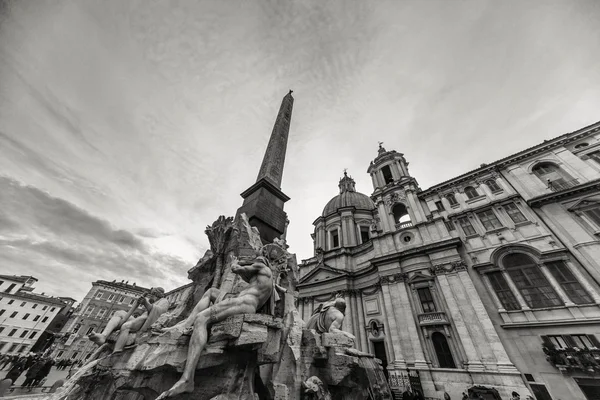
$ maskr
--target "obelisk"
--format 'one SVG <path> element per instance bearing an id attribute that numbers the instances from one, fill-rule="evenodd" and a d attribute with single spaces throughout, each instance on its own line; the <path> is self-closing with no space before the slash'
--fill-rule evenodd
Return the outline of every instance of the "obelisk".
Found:
<path id="1" fill-rule="evenodd" d="M 270 138 L 256 182 L 240 195 L 244 198 L 242 206 L 237 210 L 237 214 L 246 213 L 250 224 L 258 229 L 264 243 L 270 243 L 285 232 L 287 216 L 283 209 L 284 203 L 291 199 L 281 191 L 281 185 L 293 105 L 292 90 L 283 98 Z"/>

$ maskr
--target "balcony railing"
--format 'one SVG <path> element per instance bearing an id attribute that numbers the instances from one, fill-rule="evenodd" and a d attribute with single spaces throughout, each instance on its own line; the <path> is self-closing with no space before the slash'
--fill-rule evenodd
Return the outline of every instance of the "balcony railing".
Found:
<path id="1" fill-rule="evenodd" d="M 543 350 L 546 355 L 547 360 L 563 373 L 568 373 L 576 371 L 583 371 L 589 373 L 596 373 L 600 372 L 600 349 L 595 348 L 587 349 L 574 348 L 562 349 L 549 348 L 544 346 Z"/>
<path id="2" fill-rule="evenodd" d="M 420 314 L 418 314 L 419 325 L 423 325 L 446 324 L 449 322 L 446 317 L 445 312 L 438 311 L 436 312 L 432 312 Z"/>
<path id="3" fill-rule="evenodd" d="M 410 221 L 405 221 L 407 222 L 400 222 L 395 225 L 396 229 L 396 230 L 400 230 L 412 227 L 413 225 L 414 224 Z"/>
<path id="4" fill-rule="evenodd" d="M 575 186 L 579 184 L 577 180 L 572 180 L 568 181 L 560 180 L 554 181 L 548 180 L 548 188 L 552 190 L 553 191 L 559 191 L 567 189 Z"/>

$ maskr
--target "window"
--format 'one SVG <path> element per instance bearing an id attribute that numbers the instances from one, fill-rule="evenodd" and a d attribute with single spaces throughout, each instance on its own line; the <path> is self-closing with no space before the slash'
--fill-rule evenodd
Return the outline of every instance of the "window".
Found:
<path id="1" fill-rule="evenodd" d="M 26 302 L 22 302 L 20 305 L 20 307 L 24 307 L 26 304 Z"/>
<path id="2" fill-rule="evenodd" d="M 1 309 L 3 310 L 0 310 L 0 316 L 3 315 L 6 310 L 5 309 Z"/>
<path id="3" fill-rule="evenodd" d="M 485 183 L 492 192 L 495 192 L 502 191 L 502 190 L 495 180 L 491 179 L 489 181 L 488 179 Z"/>
<path id="4" fill-rule="evenodd" d="M 431 337 L 434 347 L 440 368 L 456 368 L 446 337 L 440 332 L 436 332 L 431 335 Z"/>
<path id="5" fill-rule="evenodd" d="M 570 337 L 573 342 L 575 346 L 581 349 L 590 349 L 593 347 L 595 347 L 590 339 L 587 335 L 570 335 Z"/>
<path id="6" fill-rule="evenodd" d="M 24 338 L 29 332 L 29 330 L 25 330 L 21 333 L 20 338 Z"/>
<path id="7" fill-rule="evenodd" d="M 18 346 L 18 345 L 19 344 L 16 343 L 12 344 L 12 345 L 8 351 L 9 352 L 14 352 Z"/>
<path id="8" fill-rule="evenodd" d="M 600 207 L 594 207 L 594 208 L 583 210 L 582 213 L 592 221 L 596 226 L 600 228 Z"/>
<path id="9" fill-rule="evenodd" d="M 97 314 L 97 318 L 101 318 L 105 315 L 106 311 L 106 309 L 105 308 L 101 308 L 98 312 Z"/>
<path id="10" fill-rule="evenodd" d="M 45 311 L 48 307 L 47 306 L 43 306 L 42 309 L 42 311 Z"/>
<path id="11" fill-rule="evenodd" d="M 600 164 L 600 151 L 595 151 L 587 154 L 588 157 L 593 160 L 597 163 Z"/>
<path id="12" fill-rule="evenodd" d="M 519 223 L 527 221 L 525 217 L 519 209 L 514 203 L 509 203 L 504 206 L 505 209 L 511 219 L 514 223 Z"/>
<path id="13" fill-rule="evenodd" d="M 97 292 L 95 297 L 97 298 L 101 298 L 103 296 L 103 292 L 101 291 L 99 291 Z"/>
<path id="14" fill-rule="evenodd" d="M 330 231 L 331 241 L 331 249 L 339 247 L 340 243 L 339 242 L 339 234 L 337 229 L 333 229 L 335 230 Z"/>
<path id="15" fill-rule="evenodd" d="M 5 293 L 11 293 L 12 289 L 17 285 L 15 284 L 11 284 L 5 291 Z M 9 304 L 12 304 L 12 299 L 10 303 L 9 301 Z"/>
<path id="16" fill-rule="evenodd" d="M 455 229 L 454 223 L 450 220 L 449 220 L 444 221 L 444 222 L 448 231 L 454 231 Z"/>
<path id="17" fill-rule="evenodd" d="M 33 310 L 34 309 L 37 308 L 38 304 L 36 303 L 32 305 Z"/>
<path id="18" fill-rule="evenodd" d="M 52 312 L 56 310 L 55 309 L 57 308 L 53 307 L 49 310 Z"/>
<path id="19" fill-rule="evenodd" d="M 445 196 L 451 206 L 459 205 L 456 199 L 454 194 L 449 194 Z"/>
<path id="20" fill-rule="evenodd" d="M 129 303 L 129 305 L 133 305 L 135 301 L 135 299 L 131 299 Z"/>
<path id="21" fill-rule="evenodd" d="M 41 315 L 36 315 L 33 320 L 34 322 L 39 320 L 40 316 Z"/>
<path id="22" fill-rule="evenodd" d="M 476 232 L 468 218 L 469 217 L 462 217 L 457 219 L 462 229 L 466 236 L 471 236 L 476 235 Z"/>
<path id="23" fill-rule="evenodd" d="M 18 351 L 20 353 L 24 352 L 29 347 L 27 346 L 29 345 L 26 344 L 22 345 Z"/>
<path id="24" fill-rule="evenodd" d="M 18 312 L 13 312 L 10 317 L 11 318 L 15 318 L 17 316 Z"/>
<path id="25" fill-rule="evenodd" d="M 8 303 L 10 305 L 14 303 L 14 300 L 9 300 Z"/>
<path id="26" fill-rule="evenodd" d="M 496 272 L 492 272 L 487 275 L 490 281 L 491 285 L 500 301 L 504 309 L 508 311 L 522 309 L 507 283 L 502 272 L 498 271 Z"/>
<path id="27" fill-rule="evenodd" d="M 59 351 L 57 354 L 57 358 L 59 358 L 59 359 L 63 356 L 64 352 L 63 350 Z"/>
<path id="28" fill-rule="evenodd" d="M 442 201 L 436 201 L 435 203 L 436 207 L 438 210 L 439 211 L 445 211 L 445 209 L 443 205 Z"/>
<path id="29" fill-rule="evenodd" d="M 436 309 L 430 289 L 427 287 L 417 289 L 417 293 L 424 313 L 435 312 Z"/>
<path id="30" fill-rule="evenodd" d="M 7 336 L 12 337 L 17 331 L 17 329 L 12 329 Z"/>
<path id="31" fill-rule="evenodd" d="M 553 190 L 562 190 L 574 186 L 577 182 L 569 176 L 556 165 L 551 163 L 540 163 L 533 168 L 532 171 Z"/>
<path id="32" fill-rule="evenodd" d="M 486 231 L 490 231 L 502 228 L 502 225 L 491 208 L 488 210 L 477 213 L 477 215 L 482 223 Z"/>
<path id="33" fill-rule="evenodd" d="M 547 336 L 548 341 L 557 349 L 561 350 L 562 349 L 567 349 L 568 347 L 566 343 L 566 342 L 562 336 L 552 335 L 554 336 Z"/>
<path id="34" fill-rule="evenodd" d="M 95 306 L 91 305 L 87 307 L 84 314 L 87 316 L 88 316 L 92 313 L 95 308 Z"/>
<path id="35" fill-rule="evenodd" d="M 390 167 L 387 165 L 381 168 L 381 170 L 383 175 L 384 181 L 386 185 L 394 181 Z"/>
<path id="36" fill-rule="evenodd" d="M 24 320 L 28 320 L 26 319 L 31 315 L 28 313 L 26 313 L 23 317 L 22 319 Z"/>
<path id="37" fill-rule="evenodd" d="M 479 194 L 475 188 L 471 186 L 467 186 L 464 190 L 465 195 L 470 199 L 472 199 L 479 196 Z"/>
<path id="38" fill-rule="evenodd" d="M 75 324 L 74 328 L 73 329 L 72 333 L 76 333 L 80 330 L 81 326 L 81 324 Z"/>
<path id="39" fill-rule="evenodd" d="M 529 307 L 534 308 L 539 308 L 557 306 L 563 305 L 563 303 L 558 297 L 556 293 L 547 280 L 541 272 L 538 266 L 532 258 L 525 254 L 519 253 L 513 253 L 504 257 L 503 263 L 509 275 L 522 295 Z"/>
<path id="40" fill-rule="evenodd" d="M 360 233 L 361 243 L 365 243 L 369 241 L 370 240 L 369 233 L 369 227 L 367 226 L 360 226 L 359 229 Z"/>
<path id="41" fill-rule="evenodd" d="M 112 301 L 115 297 L 115 294 L 110 294 L 108 298 L 108 301 Z"/>
<path id="42" fill-rule="evenodd" d="M 563 260 L 558 260 L 560 261 L 547 262 L 546 265 L 551 273 L 561 286 L 571 301 L 576 304 L 588 304 L 593 303 L 593 299 L 582 286 L 580 282 L 576 279 L 572 272 Z"/>
<path id="43" fill-rule="evenodd" d="M 95 326 L 93 326 L 93 325 L 89 327 L 86 334 L 87 335 L 92 334 L 90 333 L 94 332 Z"/>
<path id="44" fill-rule="evenodd" d="M 4 327 L 0 327 L 0 333 L 4 331 L 5 328 Z"/>
<path id="45" fill-rule="evenodd" d="M 44 317 L 42 320 L 42 322 L 46 322 L 48 319 L 48 317 Z"/>
<path id="46" fill-rule="evenodd" d="M 123 302 L 125 299 L 124 295 L 123 297 L 122 295 L 119 299 L 119 302 L 120 304 L 123 303 Z"/>
<path id="47" fill-rule="evenodd" d="M 29 339 L 31 339 L 35 338 L 35 337 L 37 334 L 38 333 L 34 331 L 34 333 L 33 331 L 29 337 Z"/>

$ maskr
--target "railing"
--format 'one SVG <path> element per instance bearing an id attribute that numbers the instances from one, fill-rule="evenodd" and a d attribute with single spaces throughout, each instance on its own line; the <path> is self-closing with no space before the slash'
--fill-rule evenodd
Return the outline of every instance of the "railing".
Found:
<path id="1" fill-rule="evenodd" d="M 419 324 L 422 325 L 448 323 L 445 313 L 446 312 L 437 311 L 439 312 L 434 312 L 419 314 L 418 315 Z"/>
<path id="2" fill-rule="evenodd" d="M 596 373 L 600 372 L 600 349 L 595 348 L 589 349 L 572 348 L 564 349 L 559 349 L 543 347 L 543 351 L 547 355 L 546 359 L 563 373 L 566 373 L 574 371 L 584 371 L 590 373 Z"/>
<path id="3" fill-rule="evenodd" d="M 575 186 L 578 185 L 578 181 L 576 180 L 565 181 L 561 180 L 557 181 L 552 181 L 548 180 L 548 188 L 554 191 L 559 191 L 567 189 Z"/>
<path id="4" fill-rule="evenodd" d="M 404 222 L 400 222 L 395 225 L 397 231 L 398 230 L 409 228 L 413 226 L 413 225 L 412 221 L 408 221 Z"/>

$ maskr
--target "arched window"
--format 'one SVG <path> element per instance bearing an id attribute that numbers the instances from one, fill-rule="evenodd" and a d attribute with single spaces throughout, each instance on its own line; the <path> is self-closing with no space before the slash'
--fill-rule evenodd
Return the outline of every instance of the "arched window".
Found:
<path id="1" fill-rule="evenodd" d="M 561 306 L 563 303 L 543 274 L 536 262 L 528 255 L 521 253 L 514 253 L 506 256 L 502 259 L 502 263 L 506 270 L 530 308 L 540 308 L 556 306 Z"/>
<path id="2" fill-rule="evenodd" d="M 456 199 L 454 194 L 452 193 L 447 195 L 446 194 L 446 199 L 447 199 L 451 206 L 457 205 L 458 203 Z"/>
<path id="3" fill-rule="evenodd" d="M 456 368 L 455 362 L 454 362 L 451 351 L 446 338 L 441 332 L 436 332 L 431 335 L 431 337 L 434 347 L 440 368 Z"/>
<path id="4" fill-rule="evenodd" d="M 464 190 L 465 195 L 470 199 L 472 199 L 479 196 L 479 194 L 475 188 L 471 186 L 467 186 Z"/>
<path id="5" fill-rule="evenodd" d="M 401 223 L 410 223 L 411 220 L 407 209 L 405 205 L 401 203 L 398 203 L 393 206 L 392 210 L 394 217 L 395 222 L 396 224 Z"/>
<path id="6" fill-rule="evenodd" d="M 502 190 L 499 186 L 495 180 L 491 179 L 489 181 L 488 179 L 485 183 L 492 192 L 497 192 Z"/>
<path id="7" fill-rule="evenodd" d="M 545 183 L 553 190 L 560 190 L 569 188 L 575 185 L 577 183 L 568 174 L 556 165 L 548 162 L 544 162 L 537 165 L 532 169 L 533 173 Z"/>

